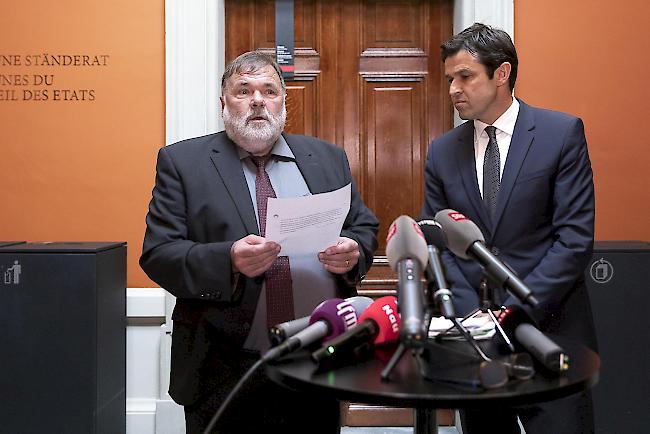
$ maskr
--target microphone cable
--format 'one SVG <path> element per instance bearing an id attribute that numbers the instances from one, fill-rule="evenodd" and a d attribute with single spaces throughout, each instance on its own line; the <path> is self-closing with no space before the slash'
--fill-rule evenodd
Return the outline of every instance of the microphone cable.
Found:
<path id="1" fill-rule="evenodd" d="M 203 432 L 203 434 L 209 434 L 223 414 L 225 410 L 237 394 L 242 387 L 248 380 L 267 360 L 262 357 L 249 369 L 230 392 L 218 409 Z"/>

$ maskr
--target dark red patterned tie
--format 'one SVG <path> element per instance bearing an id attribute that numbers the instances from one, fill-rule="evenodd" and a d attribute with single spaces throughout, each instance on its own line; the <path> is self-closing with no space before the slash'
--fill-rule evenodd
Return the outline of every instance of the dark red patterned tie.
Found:
<path id="1" fill-rule="evenodd" d="M 294 319 L 294 307 L 292 291 L 292 284 L 289 260 L 288 256 L 279 256 L 265 273 L 267 313 L 267 325 L 270 327 L 289 320 Z M 269 156 L 260 157 L 250 156 L 257 169 L 256 179 L 255 183 L 260 231 L 260 236 L 265 236 L 267 209 L 267 202 L 269 197 L 275 198 L 276 195 L 271 184 L 270 179 L 265 169 L 265 165 L 268 160 Z"/>

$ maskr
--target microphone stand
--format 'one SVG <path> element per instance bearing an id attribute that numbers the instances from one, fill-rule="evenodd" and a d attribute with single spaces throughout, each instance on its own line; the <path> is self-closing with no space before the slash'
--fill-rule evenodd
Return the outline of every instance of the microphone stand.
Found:
<path id="1" fill-rule="evenodd" d="M 407 348 L 404 344 L 400 342 L 395 352 L 391 357 L 387 364 L 381 372 L 380 377 L 382 381 L 388 381 L 390 374 L 404 354 Z"/>
<path id="2" fill-rule="evenodd" d="M 414 434 L 429 434 L 433 432 L 437 432 L 437 415 L 435 409 L 420 407 L 414 408 Z M 405 353 L 408 348 L 401 339 L 398 347 L 387 364 L 382 371 L 380 377 L 382 381 L 389 381 L 390 374 L 399 361 Z M 431 289 L 428 284 L 425 293 L 425 301 L 426 305 L 423 323 L 426 328 L 425 333 L 425 342 L 428 338 L 428 329 L 434 305 Z M 419 348 L 410 343 L 409 345 L 412 349 L 415 355 L 422 352 L 423 348 Z"/>
<path id="3" fill-rule="evenodd" d="M 382 381 L 389 381 L 390 374 L 399 361 L 403 356 L 408 348 L 412 349 L 415 355 L 422 351 L 422 348 L 416 344 L 414 340 L 410 341 L 407 346 L 402 339 L 397 348 L 382 371 L 380 377 Z M 423 324 L 427 329 L 423 331 L 425 334 L 425 342 L 428 335 L 428 327 L 431 319 L 432 301 L 430 288 L 425 291 L 425 301 L 426 305 L 423 320 Z"/>
<path id="4" fill-rule="evenodd" d="M 445 317 L 452 322 L 453 326 L 437 336 L 434 341 L 439 341 L 442 335 L 449 332 L 452 328 L 456 328 L 465 341 L 470 345 L 480 360 L 479 371 L 480 383 L 470 379 L 445 377 L 431 374 L 422 366 L 428 362 L 422 355 L 424 350 L 420 352 L 420 369 L 424 377 L 429 379 L 449 382 L 460 385 L 475 387 L 479 384 L 486 388 L 502 387 L 508 380 L 508 371 L 511 370 L 512 363 L 492 359 L 484 352 L 462 322 L 471 316 L 475 316 L 482 311 L 487 311 L 495 325 L 503 332 L 491 309 L 492 305 L 492 293 L 487 283 L 488 279 L 484 278 L 480 287 L 481 297 L 481 308 L 459 321 L 453 312 L 445 312 Z M 437 285 L 446 285 L 443 277 L 439 284 L 434 279 L 429 279 L 426 292 L 427 308 L 425 312 L 425 324 L 429 324 L 432 316 L 436 311 L 436 303 L 434 299 L 435 290 Z M 444 347 L 427 339 L 426 349 L 430 357 L 434 349 L 440 349 Z M 454 349 L 445 345 L 444 350 L 455 352 L 465 357 L 472 355 Z"/>
<path id="5" fill-rule="evenodd" d="M 483 361 L 487 363 L 491 363 L 492 359 L 486 355 L 473 338 L 467 329 L 462 325 L 462 321 L 466 320 L 468 316 L 461 321 L 455 318 L 447 318 L 455 325 L 441 334 L 447 333 L 455 327 Z M 435 302 L 433 298 L 434 291 L 434 281 L 427 282 L 427 289 L 425 293 L 426 306 L 423 324 L 427 327 L 426 336 L 428 336 L 428 328 L 432 317 L 435 311 L 436 313 Z M 395 352 L 380 374 L 383 381 L 388 381 L 391 372 L 407 350 L 407 346 L 401 341 Z M 416 355 L 420 355 L 424 348 L 420 348 L 414 347 L 413 350 Z"/>
<path id="6" fill-rule="evenodd" d="M 460 325 L 467 320 L 473 318 L 482 313 L 487 314 L 498 332 L 508 346 L 511 352 L 515 353 L 515 348 L 511 341 L 499 323 L 493 312 L 494 307 L 493 298 L 493 292 L 489 285 L 487 276 L 484 270 L 484 276 L 479 285 L 480 306 L 471 312 L 460 320 Z M 438 335 L 436 338 L 439 339 L 444 335 L 449 333 L 454 327 L 459 328 L 455 323 L 454 325 Z"/>
<path id="7" fill-rule="evenodd" d="M 391 372 L 405 353 L 407 348 L 411 348 L 416 356 L 426 340 L 428 333 L 428 321 L 426 312 L 428 308 L 424 307 L 423 322 L 420 324 L 421 330 L 409 330 L 413 335 L 413 337 L 405 336 L 401 334 L 400 340 L 400 344 L 383 370 L 380 375 L 381 381 L 388 381 Z M 417 261 L 410 261 L 414 263 L 405 267 L 400 264 L 398 267 L 398 294 L 403 290 L 402 286 L 402 276 L 404 276 L 405 281 L 409 282 L 408 285 L 421 285 L 421 281 L 416 280 L 421 279 L 420 275 L 422 271 Z M 405 327 L 404 317 L 402 317 L 402 322 L 400 327 Z M 415 310 L 416 302 L 411 305 L 404 305 L 408 307 L 411 306 Z M 425 304 L 429 303 L 426 297 L 426 290 L 425 292 Z"/>
<path id="8" fill-rule="evenodd" d="M 405 353 L 408 348 L 412 348 L 414 355 L 416 355 L 423 350 L 421 347 L 411 345 L 407 346 L 401 339 L 397 348 L 382 371 L 380 377 L 382 381 L 388 381 L 391 373 L 394 368 Z M 426 309 L 424 318 L 425 320 L 423 323 L 427 325 L 427 328 L 430 321 L 430 315 L 427 314 L 428 309 Z"/>
<path id="9" fill-rule="evenodd" d="M 422 345 L 417 346 L 410 342 L 406 344 L 402 341 L 381 373 L 381 381 L 388 381 L 390 374 L 408 348 L 412 348 L 420 367 L 420 371 L 424 378 L 435 381 L 441 381 L 472 388 L 478 387 L 491 388 L 501 387 L 507 383 L 509 376 L 520 379 L 529 379 L 534 375 L 533 360 L 517 358 L 514 346 L 499 323 L 493 312 L 493 292 L 488 282 L 488 272 L 484 269 L 484 276 L 479 286 L 480 306 L 461 320 L 456 318 L 453 312 L 444 311 L 445 317 L 451 321 L 453 326 L 441 333 L 433 340 L 428 339 L 428 331 L 431 319 L 434 314 L 441 313 L 436 309 L 435 290 L 438 285 L 442 285 L 446 288 L 443 275 L 439 284 L 436 279 L 428 278 L 425 293 L 425 304 L 424 325 L 427 338 Z M 454 348 L 450 345 L 442 345 L 436 342 L 455 328 L 471 347 L 481 361 L 478 367 L 478 378 L 469 372 L 475 372 L 475 365 L 466 365 L 458 370 L 453 377 L 436 374 L 434 349 L 443 349 L 467 357 L 474 358 L 471 354 Z M 499 360 L 490 358 L 481 348 L 468 330 L 462 323 L 468 319 L 475 317 L 481 313 L 486 313 L 499 333 L 507 344 L 512 354 L 508 360 Z M 423 413 L 418 416 L 425 419 L 431 415 Z"/>

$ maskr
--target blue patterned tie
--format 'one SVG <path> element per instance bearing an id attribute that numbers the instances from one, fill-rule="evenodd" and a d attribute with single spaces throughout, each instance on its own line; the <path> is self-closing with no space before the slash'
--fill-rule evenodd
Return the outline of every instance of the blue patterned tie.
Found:
<path id="1" fill-rule="evenodd" d="M 294 319 L 294 307 L 292 291 L 292 283 L 288 256 L 279 256 L 265 273 L 267 314 L 267 326 L 273 326 L 286 321 Z M 269 156 L 260 157 L 250 156 L 257 169 L 255 184 L 260 230 L 260 236 L 265 236 L 268 197 L 276 198 L 276 196 L 265 168 Z"/>
<path id="2" fill-rule="evenodd" d="M 485 130 L 489 138 L 489 141 L 486 150 L 483 166 L 483 200 L 490 216 L 492 223 L 494 224 L 495 215 L 500 184 L 500 156 L 496 136 L 496 128 L 493 126 L 487 126 Z"/>

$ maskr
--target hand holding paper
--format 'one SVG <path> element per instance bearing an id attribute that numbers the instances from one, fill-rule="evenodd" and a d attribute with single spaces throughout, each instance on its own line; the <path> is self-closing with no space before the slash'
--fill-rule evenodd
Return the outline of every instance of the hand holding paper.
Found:
<path id="1" fill-rule="evenodd" d="M 337 274 L 343 274 L 351 270 L 357 263 L 360 254 L 358 244 L 356 241 L 346 237 L 340 237 L 336 245 L 329 247 L 318 255 L 320 261 L 328 271 Z"/>
<path id="2" fill-rule="evenodd" d="M 264 273 L 270 267 L 277 257 L 281 247 L 276 243 L 267 241 L 263 238 L 252 234 L 249 235 L 235 242 L 232 246 L 230 252 L 232 268 L 234 272 L 239 272 L 249 277 L 255 277 Z"/>
<path id="3" fill-rule="evenodd" d="M 265 238 L 281 245 L 281 255 L 316 254 L 330 247 L 337 245 L 344 221 L 350 209 L 351 185 L 349 184 L 339 189 L 331 192 L 295 198 L 269 198 L 267 208 L 267 217 Z"/>

